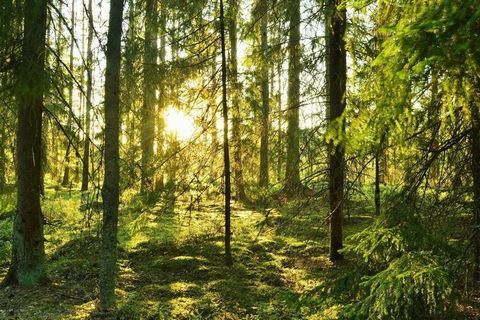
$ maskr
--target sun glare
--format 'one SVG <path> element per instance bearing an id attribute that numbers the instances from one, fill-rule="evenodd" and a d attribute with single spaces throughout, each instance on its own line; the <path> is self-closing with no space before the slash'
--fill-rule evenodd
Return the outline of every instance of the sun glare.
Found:
<path id="1" fill-rule="evenodd" d="M 165 117 L 166 133 L 174 134 L 179 140 L 187 140 L 191 139 L 195 131 L 196 126 L 192 117 L 186 114 L 182 111 L 172 107 L 169 107 L 165 113 Z"/>

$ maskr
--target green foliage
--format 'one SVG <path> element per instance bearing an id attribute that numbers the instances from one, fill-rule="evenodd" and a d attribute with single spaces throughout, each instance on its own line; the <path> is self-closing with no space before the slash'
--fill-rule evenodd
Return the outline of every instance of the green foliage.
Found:
<path id="1" fill-rule="evenodd" d="M 361 319 L 436 319 L 448 313 L 454 288 L 451 276 L 443 261 L 430 252 L 424 251 L 408 252 L 396 259 L 384 270 L 372 276 L 365 277 L 359 285 L 366 290 L 366 295 L 361 303 L 356 304 L 353 308 L 344 313 L 348 318 Z"/>
<path id="2" fill-rule="evenodd" d="M 349 238 L 344 252 L 353 253 L 361 256 L 365 264 L 364 275 L 356 290 L 358 303 L 349 304 L 343 311 L 344 318 L 363 319 L 427 319 L 445 315 L 449 310 L 449 305 L 452 301 L 454 290 L 451 274 L 445 261 L 444 250 L 448 247 L 429 234 L 412 212 L 412 208 L 402 203 L 394 207 L 381 217 L 371 226 Z"/>

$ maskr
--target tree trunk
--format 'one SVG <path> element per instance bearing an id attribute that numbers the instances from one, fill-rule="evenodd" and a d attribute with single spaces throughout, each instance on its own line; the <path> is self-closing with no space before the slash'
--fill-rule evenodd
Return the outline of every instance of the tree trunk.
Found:
<path id="1" fill-rule="evenodd" d="M 288 124 L 287 133 L 287 154 L 285 178 L 285 190 L 287 196 L 294 196 L 299 192 L 300 182 L 300 175 L 299 164 L 300 160 L 299 137 L 299 119 L 300 97 L 300 77 L 301 67 L 300 60 L 301 56 L 300 39 L 300 0 L 289 0 L 289 38 L 288 47 L 289 55 L 288 78 L 288 86 L 287 119 Z"/>
<path id="2" fill-rule="evenodd" d="M 105 93 L 105 151 L 104 155 L 105 171 L 103 187 L 102 193 L 103 197 L 103 207 L 104 211 L 103 216 L 102 239 L 102 259 L 100 269 L 100 309 L 107 310 L 115 306 L 115 296 L 114 292 L 116 279 L 117 241 L 118 210 L 119 202 L 119 133 L 120 119 L 119 115 L 120 81 L 121 44 L 123 0 L 111 0 L 106 58 Z"/>
<path id="3" fill-rule="evenodd" d="M 269 118 L 269 67 L 267 55 L 268 47 L 268 36 L 267 32 L 268 14 L 268 1 L 261 1 L 262 8 L 261 13 L 262 14 L 261 31 L 261 40 L 262 62 L 261 68 L 262 106 L 261 137 L 260 154 L 260 169 L 259 184 L 261 188 L 268 188 L 269 184 L 269 155 L 268 151 L 269 147 L 269 125 L 270 127 Z"/>
<path id="4" fill-rule="evenodd" d="M 381 212 L 380 193 L 380 184 L 381 180 L 380 167 L 380 152 L 378 152 L 375 157 L 375 189 L 374 194 L 375 208 L 375 212 L 376 216 L 379 216 Z"/>
<path id="5" fill-rule="evenodd" d="M 224 124 L 223 133 L 224 169 L 225 189 L 225 257 L 225 262 L 228 267 L 233 264 L 231 252 L 231 208 L 230 204 L 231 200 L 231 188 L 230 165 L 229 145 L 228 134 L 228 118 L 227 95 L 227 75 L 225 41 L 225 30 L 224 7 L 223 0 L 220 0 L 220 21 L 221 43 L 222 69 L 222 99 L 223 121 Z"/>
<path id="6" fill-rule="evenodd" d="M 474 252 L 474 268 L 473 277 L 476 282 L 480 282 L 480 116 L 478 108 L 474 103 L 470 103 L 470 107 L 472 123 L 471 137 L 471 149 L 472 165 L 471 169 L 473 181 L 473 214 L 474 236 L 472 237 Z"/>
<path id="7" fill-rule="evenodd" d="M 342 0 L 329 0 L 327 7 L 326 32 L 327 45 L 326 47 L 327 55 L 326 65 L 327 73 L 327 93 L 329 105 L 329 121 L 331 125 L 335 123 L 343 113 L 346 104 L 345 100 L 346 80 L 346 54 L 344 37 L 346 26 L 346 9 L 336 9 Z M 330 212 L 330 234 L 331 238 L 330 247 L 330 260 L 335 261 L 342 260 L 343 256 L 339 251 L 343 246 L 343 236 L 342 232 L 343 216 L 344 188 L 344 168 L 345 164 L 344 155 L 344 150 L 342 145 L 329 141 L 329 190 Z"/>
<path id="8" fill-rule="evenodd" d="M 90 113 L 92 108 L 92 92 L 93 80 L 92 76 L 93 70 L 93 60 L 92 45 L 94 28 L 93 21 L 93 13 L 92 0 L 88 0 L 88 25 L 87 48 L 87 78 L 86 101 L 85 124 L 85 137 L 83 155 L 82 172 L 82 176 L 81 191 L 88 191 L 89 177 L 90 153 L 90 137 L 91 117 Z"/>
<path id="9" fill-rule="evenodd" d="M 6 135 L 6 123 L 1 121 L 0 126 L 0 193 L 4 191 L 6 186 L 6 160 L 7 162 L 5 150 L 6 148 L 6 143 L 5 143 L 7 138 Z"/>
<path id="10" fill-rule="evenodd" d="M 160 13 L 160 48 L 159 52 L 160 62 L 160 68 L 159 72 L 160 78 L 158 82 L 159 84 L 159 90 L 157 120 L 157 151 L 158 157 L 162 162 L 164 158 L 165 124 L 164 114 L 165 108 L 165 96 L 166 87 L 165 89 L 166 57 L 166 15 L 165 4 L 161 4 Z M 156 189 L 160 190 L 164 188 L 164 179 L 163 168 L 160 168 L 160 170 L 157 174 L 156 183 Z"/>
<path id="11" fill-rule="evenodd" d="M 142 155 L 141 166 L 142 164 L 141 177 L 141 193 L 153 191 L 153 183 L 152 179 L 154 175 L 153 170 L 153 159 L 155 132 L 155 117 L 156 83 L 157 45 L 157 11 L 156 0 L 146 0 L 145 34 L 143 70 L 144 82 L 144 97 L 142 113 L 141 135 Z"/>
<path id="12" fill-rule="evenodd" d="M 45 49 L 47 4 L 47 0 L 26 0 L 24 6 L 24 24 L 23 59 L 19 69 L 18 78 L 19 84 L 24 90 L 18 92 L 17 155 L 17 212 L 14 223 L 12 257 L 11 265 L 3 284 L 18 284 L 24 286 L 36 285 L 45 279 L 45 273 L 44 262 L 45 258 L 43 228 L 43 218 L 40 201 L 41 176 L 42 124 L 43 96 L 45 84 Z"/>
<path id="13" fill-rule="evenodd" d="M 233 151 L 234 165 L 233 169 L 234 173 L 234 179 L 236 198 L 241 201 L 245 201 L 247 199 L 245 191 L 245 186 L 243 174 L 242 151 L 241 130 L 240 126 L 241 122 L 238 75 L 237 46 L 237 32 L 238 0 L 230 0 L 229 5 L 229 30 L 231 51 L 230 54 L 230 73 L 232 112 L 232 137 Z"/>
<path id="14" fill-rule="evenodd" d="M 69 186 L 70 180 L 70 169 L 69 165 L 70 161 L 70 150 L 71 144 L 69 141 L 67 146 L 64 160 L 65 164 L 64 173 L 62 182 L 62 186 L 65 187 Z"/>
<path id="15" fill-rule="evenodd" d="M 70 140 L 66 137 L 66 154 L 64 160 L 64 171 L 62 183 L 62 186 L 68 186 L 70 182 Z M 73 73 L 74 63 L 74 47 L 75 43 L 74 39 L 74 35 L 72 33 L 70 41 L 69 71 Z M 69 108 L 73 111 L 73 79 L 69 79 L 69 85 L 68 89 L 69 93 Z M 72 1 L 71 20 L 71 24 L 72 30 L 74 30 L 75 22 L 75 11 L 74 9 L 75 5 L 75 1 Z M 66 130 L 68 134 L 71 134 L 72 120 L 70 115 L 67 121 L 67 125 Z"/>

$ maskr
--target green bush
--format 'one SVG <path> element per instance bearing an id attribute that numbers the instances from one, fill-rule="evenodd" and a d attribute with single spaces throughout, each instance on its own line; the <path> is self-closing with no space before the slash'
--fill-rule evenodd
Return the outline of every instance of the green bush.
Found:
<path id="1" fill-rule="evenodd" d="M 407 253 L 396 259 L 384 270 L 372 276 L 366 276 L 359 286 L 366 291 L 366 297 L 352 308 L 349 313 L 356 319 L 435 319 L 448 313 L 453 291 L 452 281 L 449 272 L 443 265 L 441 260 L 430 252 L 421 251 Z"/>
<path id="2" fill-rule="evenodd" d="M 446 258 L 447 245 L 434 237 L 423 226 L 407 206 L 396 206 L 386 214 L 378 218 L 374 224 L 363 231 L 352 236 L 348 240 L 348 244 L 343 251 L 359 255 L 364 261 L 364 275 L 360 281 L 356 297 L 356 303 L 351 303 L 344 308 L 342 317 L 348 319 L 434 319 L 449 313 L 448 305 L 452 302 L 454 289 Z"/>

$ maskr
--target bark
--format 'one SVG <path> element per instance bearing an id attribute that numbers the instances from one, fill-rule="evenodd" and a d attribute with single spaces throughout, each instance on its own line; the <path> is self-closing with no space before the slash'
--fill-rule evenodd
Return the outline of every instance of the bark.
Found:
<path id="1" fill-rule="evenodd" d="M 220 0 L 220 21 L 221 43 L 222 69 L 222 106 L 224 127 L 223 130 L 223 142 L 224 164 L 225 194 L 225 242 L 224 240 L 225 248 L 225 262 L 228 267 L 233 264 L 231 252 L 231 197 L 231 187 L 229 145 L 228 132 L 228 117 L 227 94 L 227 75 L 225 41 L 225 28 L 224 7 L 223 0 Z"/>
<path id="2" fill-rule="evenodd" d="M 474 234 L 472 238 L 474 251 L 474 268 L 473 277 L 475 281 L 480 282 L 480 116 L 478 108 L 474 103 L 470 103 L 470 108 L 472 121 L 471 142 L 471 155 L 472 163 L 471 172 L 473 180 L 473 214 Z"/>
<path id="3" fill-rule="evenodd" d="M 234 179 L 236 198 L 241 201 L 245 201 L 247 199 L 245 191 L 245 186 L 243 172 L 241 130 L 240 125 L 241 123 L 239 91 L 238 74 L 237 47 L 237 34 L 238 0 L 230 0 L 229 11 L 229 31 L 231 51 L 230 52 L 230 76 L 231 90 L 230 88 L 232 107 L 232 139 L 234 164 L 233 168 L 234 174 Z"/>
<path id="4" fill-rule="evenodd" d="M 7 160 L 5 151 L 6 147 L 5 143 L 7 138 L 6 135 L 6 130 L 5 126 L 6 126 L 5 122 L 1 122 L 3 123 L 0 123 L 0 194 L 4 189 L 5 191 L 6 183 L 6 165 L 5 165 Z"/>
<path id="5" fill-rule="evenodd" d="M 70 153 L 71 143 L 68 143 L 66 150 L 64 161 L 65 163 L 64 176 L 63 174 L 62 186 L 66 187 L 69 185 L 70 181 L 70 170 L 69 166 L 70 160 Z"/>
<path id="6" fill-rule="evenodd" d="M 327 41 L 327 59 L 326 63 L 327 75 L 327 92 L 329 108 L 329 120 L 330 124 L 334 124 L 342 114 L 345 108 L 346 72 L 346 54 L 344 37 L 346 26 L 346 9 L 336 9 L 342 0 L 329 0 L 327 7 L 327 17 L 326 21 Z M 345 158 L 343 146 L 329 141 L 329 190 L 330 212 L 330 260 L 335 261 L 343 260 L 343 256 L 339 251 L 343 246 L 343 229 L 342 231 L 343 217 L 344 187 L 344 175 Z"/>
<path id="7" fill-rule="evenodd" d="M 47 4 L 46 0 L 26 0 L 24 4 L 24 37 L 22 53 L 23 59 L 18 75 L 19 86 L 24 89 L 17 93 L 18 109 L 17 136 L 17 213 L 15 219 L 13 233 L 12 262 L 3 284 L 18 284 L 22 286 L 36 285 L 45 279 L 45 273 L 44 262 L 45 258 L 43 228 L 43 219 L 40 201 L 41 181 L 42 120 L 43 98 L 45 83 L 45 49 Z"/>
<path id="8" fill-rule="evenodd" d="M 262 6 L 261 38 L 262 64 L 261 69 L 262 107 L 261 135 L 260 154 L 260 166 L 259 185 L 263 188 L 268 188 L 269 184 L 269 156 L 268 152 L 269 146 L 269 125 L 270 127 L 269 118 L 269 73 L 267 52 L 268 50 L 268 36 L 267 32 L 268 15 L 267 17 L 268 9 L 268 1 L 261 1 Z"/>
<path id="9" fill-rule="evenodd" d="M 94 28 L 93 23 L 93 15 L 92 0 L 88 0 L 88 24 L 87 47 L 87 77 L 86 100 L 85 125 L 85 137 L 83 153 L 82 176 L 81 191 L 88 191 L 89 177 L 90 153 L 90 137 L 91 117 L 90 113 L 92 108 L 92 92 L 93 80 L 92 76 L 93 60 L 92 45 Z"/>
<path id="10" fill-rule="evenodd" d="M 284 152 L 283 137 L 283 132 L 282 128 L 283 122 L 282 97 L 282 75 L 283 77 L 282 68 L 282 61 L 279 61 L 277 65 L 278 97 L 278 126 L 277 130 L 278 142 L 278 150 L 279 148 L 277 159 L 277 181 L 279 182 L 283 181 L 282 178 L 283 156 Z"/>
<path id="11" fill-rule="evenodd" d="M 141 135 L 142 155 L 141 164 L 142 168 L 141 173 L 141 193 L 153 191 L 153 176 L 154 178 L 153 165 L 154 142 L 155 136 L 155 121 L 156 79 L 157 49 L 157 11 L 156 0 L 146 0 L 145 34 L 143 70 L 144 82 L 144 92 L 142 114 Z"/>
<path id="12" fill-rule="evenodd" d="M 120 91 L 121 34 L 122 28 L 123 0 L 112 0 L 110 7 L 106 60 L 105 91 L 105 170 L 103 188 L 102 192 L 103 198 L 103 207 L 102 250 L 102 259 L 100 269 L 100 309 L 107 310 L 115 306 L 115 296 L 114 292 L 116 279 L 118 208 L 119 204 L 119 132 L 120 120 L 119 113 Z"/>
<path id="13" fill-rule="evenodd" d="M 165 84 L 166 52 L 166 18 L 165 5 L 162 5 L 160 9 L 160 21 L 159 25 L 160 31 L 160 48 L 159 52 L 160 62 L 160 68 L 159 72 L 160 78 L 158 82 L 159 84 L 159 91 L 157 119 L 157 153 L 162 162 L 164 158 L 164 145 L 165 139 L 164 135 L 165 127 L 165 120 L 163 114 L 165 110 L 165 94 L 166 88 Z M 156 180 L 156 189 L 159 190 L 164 188 L 164 178 L 163 169 L 158 174 Z"/>
<path id="14" fill-rule="evenodd" d="M 381 212 L 380 193 L 381 174 L 380 173 L 380 152 L 378 152 L 375 157 L 375 189 L 374 193 L 375 207 L 375 212 L 376 216 L 379 216 Z"/>
<path id="15" fill-rule="evenodd" d="M 301 67 L 300 60 L 301 56 L 300 41 L 300 0 L 289 0 L 289 38 L 288 47 L 289 55 L 288 78 L 288 86 L 287 119 L 288 124 L 287 131 L 287 153 L 285 179 L 285 190 L 287 196 L 294 196 L 298 193 L 300 185 L 300 175 L 299 164 L 300 160 L 299 137 L 299 119 L 300 97 L 300 75 Z"/>
<path id="16" fill-rule="evenodd" d="M 70 141 L 66 137 L 66 154 L 64 160 L 64 172 L 62 182 L 62 186 L 68 186 L 70 182 Z M 69 69 L 73 73 L 74 63 L 74 57 L 73 55 L 75 42 L 74 41 L 74 35 L 71 35 L 70 44 Z M 69 107 L 73 109 L 73 81 L 74 80 L 70 79 L 68 88 L 69 94 Z M 75 5 L 75 1 L 72 1 L 71 22 L 72 30 L 74 29 L 75 23 L 75 11 L 74 9 Z M 71 134 L 72 120 L 70 116 L 67 121 L 67 127 L 66 129 L 68 134 Z"/>

